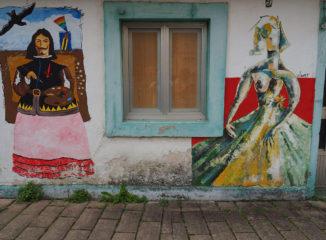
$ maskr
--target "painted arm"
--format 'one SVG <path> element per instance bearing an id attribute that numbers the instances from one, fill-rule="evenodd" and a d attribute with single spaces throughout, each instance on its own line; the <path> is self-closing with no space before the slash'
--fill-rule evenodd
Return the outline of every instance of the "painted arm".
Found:
<path id="1" fill-rule="evenodd" d="M 287 109 L 283 112 L 278 122 L 274 125 L 270 131 L 266 136 L 264 142 L 267 144 L 272 144 L 274 141 L 273 137 L 278 129 L 284 124 L 293 113 L 296 107 L 299 102 L 300 96 L 300 86 L 298 81 L 296 77 L 292 72 L 285 70 L 276 70 L 272 72 L 274 72 L 274 76 L 278 79 L 282 80 L 283 81 L 289 96 L 289 105 Z"/>
<path id="2" fill-rule="evenodd" d="M 74 80 L 68 68 L 64 68 L 59 72 L 59 76 L 61 80 L 62 86 L 69 88 L 73 93 L 74 91 Z"/>
<path id="3" fill-rule="evenodd" d="M 18 69 L 15 74 L 14 80 L 13 87 L 16 93 L 20 96 L 24 96 L 30 90 L 29 83 L 26 82 L 25 77 Z"/>
<path id="4" fill-rule="evenodd" d="M 18 70 L 20 73 L 22 75 L 28 79 L 30 80 L 32 78 L 36 80 L 37 78 L 36 74 L 34 73 L 36 72 L 31 71 L 26 67 L 23 65 L 24 66 L 20 66 L 19 65 Z"/>
<path id="5" fill-rule="evenodd" d="M 226 121 L 226 127 L 225 127 L 227 132 L 230 137 L 234 138 L 236 137 L 236 133 L 234 132 L 235 128 L 230 124 L 240 105 L 246 97 L 250 89 L 250 87 L 252 83 L 251 73 L 251 69 L 250 69 L 243 74 L 241 78 L 237 88 L 236 95 L 233 102 Z"/>

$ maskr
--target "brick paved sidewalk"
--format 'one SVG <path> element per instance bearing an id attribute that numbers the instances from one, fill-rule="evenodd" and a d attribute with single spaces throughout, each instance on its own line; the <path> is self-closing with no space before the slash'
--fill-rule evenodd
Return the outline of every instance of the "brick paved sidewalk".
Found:
<path id="1" fill-rule="evenodd" d="M 237 202 L 189 201 L 169 201 L 168 207 L 162 207 L 160 202 L 151 201 L 146 204 L 120 204 L 105 207 L 103 203 L 95 201 L 79 204 L 69 203 L 59 200 L 43 200 L 34 204 L 23 203 L 19 204 L 7 199 L 0 199 L 0 239 L 17 239 L 28 240 L 32 239 L 53 240 L 63 239 L 76 240 L 90 239 L 99 240 L 103 239 L 124 240 L 236 240 L 276 240 L 280 239 L 297 240 L 309 239 L 314 240 L 326 240 L 326 203 L 319 201 L 309 201 Z"/>

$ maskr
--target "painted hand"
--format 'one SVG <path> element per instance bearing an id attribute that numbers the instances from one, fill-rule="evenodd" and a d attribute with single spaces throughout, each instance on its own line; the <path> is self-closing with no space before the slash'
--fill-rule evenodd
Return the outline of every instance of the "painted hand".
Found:
<path id="1" fill-rule="evenodd" d="M 272 128 L 265 137 L 264 140 L 264 144 L 267 145 L 272 146 L 273 143 L 274 145 L 274 141 L 275 129 Z"/>
<path id="2" fill-rule="evenodd" d="M 235 127 L 228 123 L 229 124 L 226 124 L 225 128 L 227 132 L 227 133 L 231 138 L 235 138 L 237 136 L 235 132 Z"/>
<path id="3" fill-rule="evenodd" d="M 36 74 L 32 71 L 31 71 L 27 73 L 26 78 L 29 79 L 34 78 L 32 79 L 37 79 L 37 78 Z"/>

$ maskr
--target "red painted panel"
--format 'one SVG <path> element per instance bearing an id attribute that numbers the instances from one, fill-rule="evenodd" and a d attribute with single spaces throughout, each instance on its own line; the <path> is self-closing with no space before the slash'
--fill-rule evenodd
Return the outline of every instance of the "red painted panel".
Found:
<path id="1" fill-rule="evenodd" d="M 193 137 L 192 140 L 192 146 L 202 141 L 203 141 L 209 137 Z"/>
<path id="2" fill-rule="evenodd" d="M 297 115 L 309 123 L 312 124 L 313 120 L 314 102 L 315 92 L 315 78 L 298 78 L 301 90 L 301 95 L 299 103 L 296 108 L 294 112 Z"/>

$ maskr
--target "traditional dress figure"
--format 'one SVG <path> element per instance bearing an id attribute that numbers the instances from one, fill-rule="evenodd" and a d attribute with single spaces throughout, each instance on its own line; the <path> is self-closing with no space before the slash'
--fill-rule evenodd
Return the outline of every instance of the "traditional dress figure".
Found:
<path id="1" fill-rule="evenodd" d="M 93 161 L 91 160 L 85 127 L 79 112 L 78 104 L 74 96 L 74 81 L 67 67 L 54 62 L 56 58 L 52 36 L 46 29 L 39 29 L 33 36 L 27 50 L 26 58 L 32 60 L 28 63 L 18 67 L 16 72 L 13 86 L 16 93 L 21 96 L 18 106 L 14 132 L 14 140 L 13 171 L 23 176 L 29 177 L 48 178 L 62 178 L 70 176 L 85 176 L 94 174 L 93 165 Z"/>

